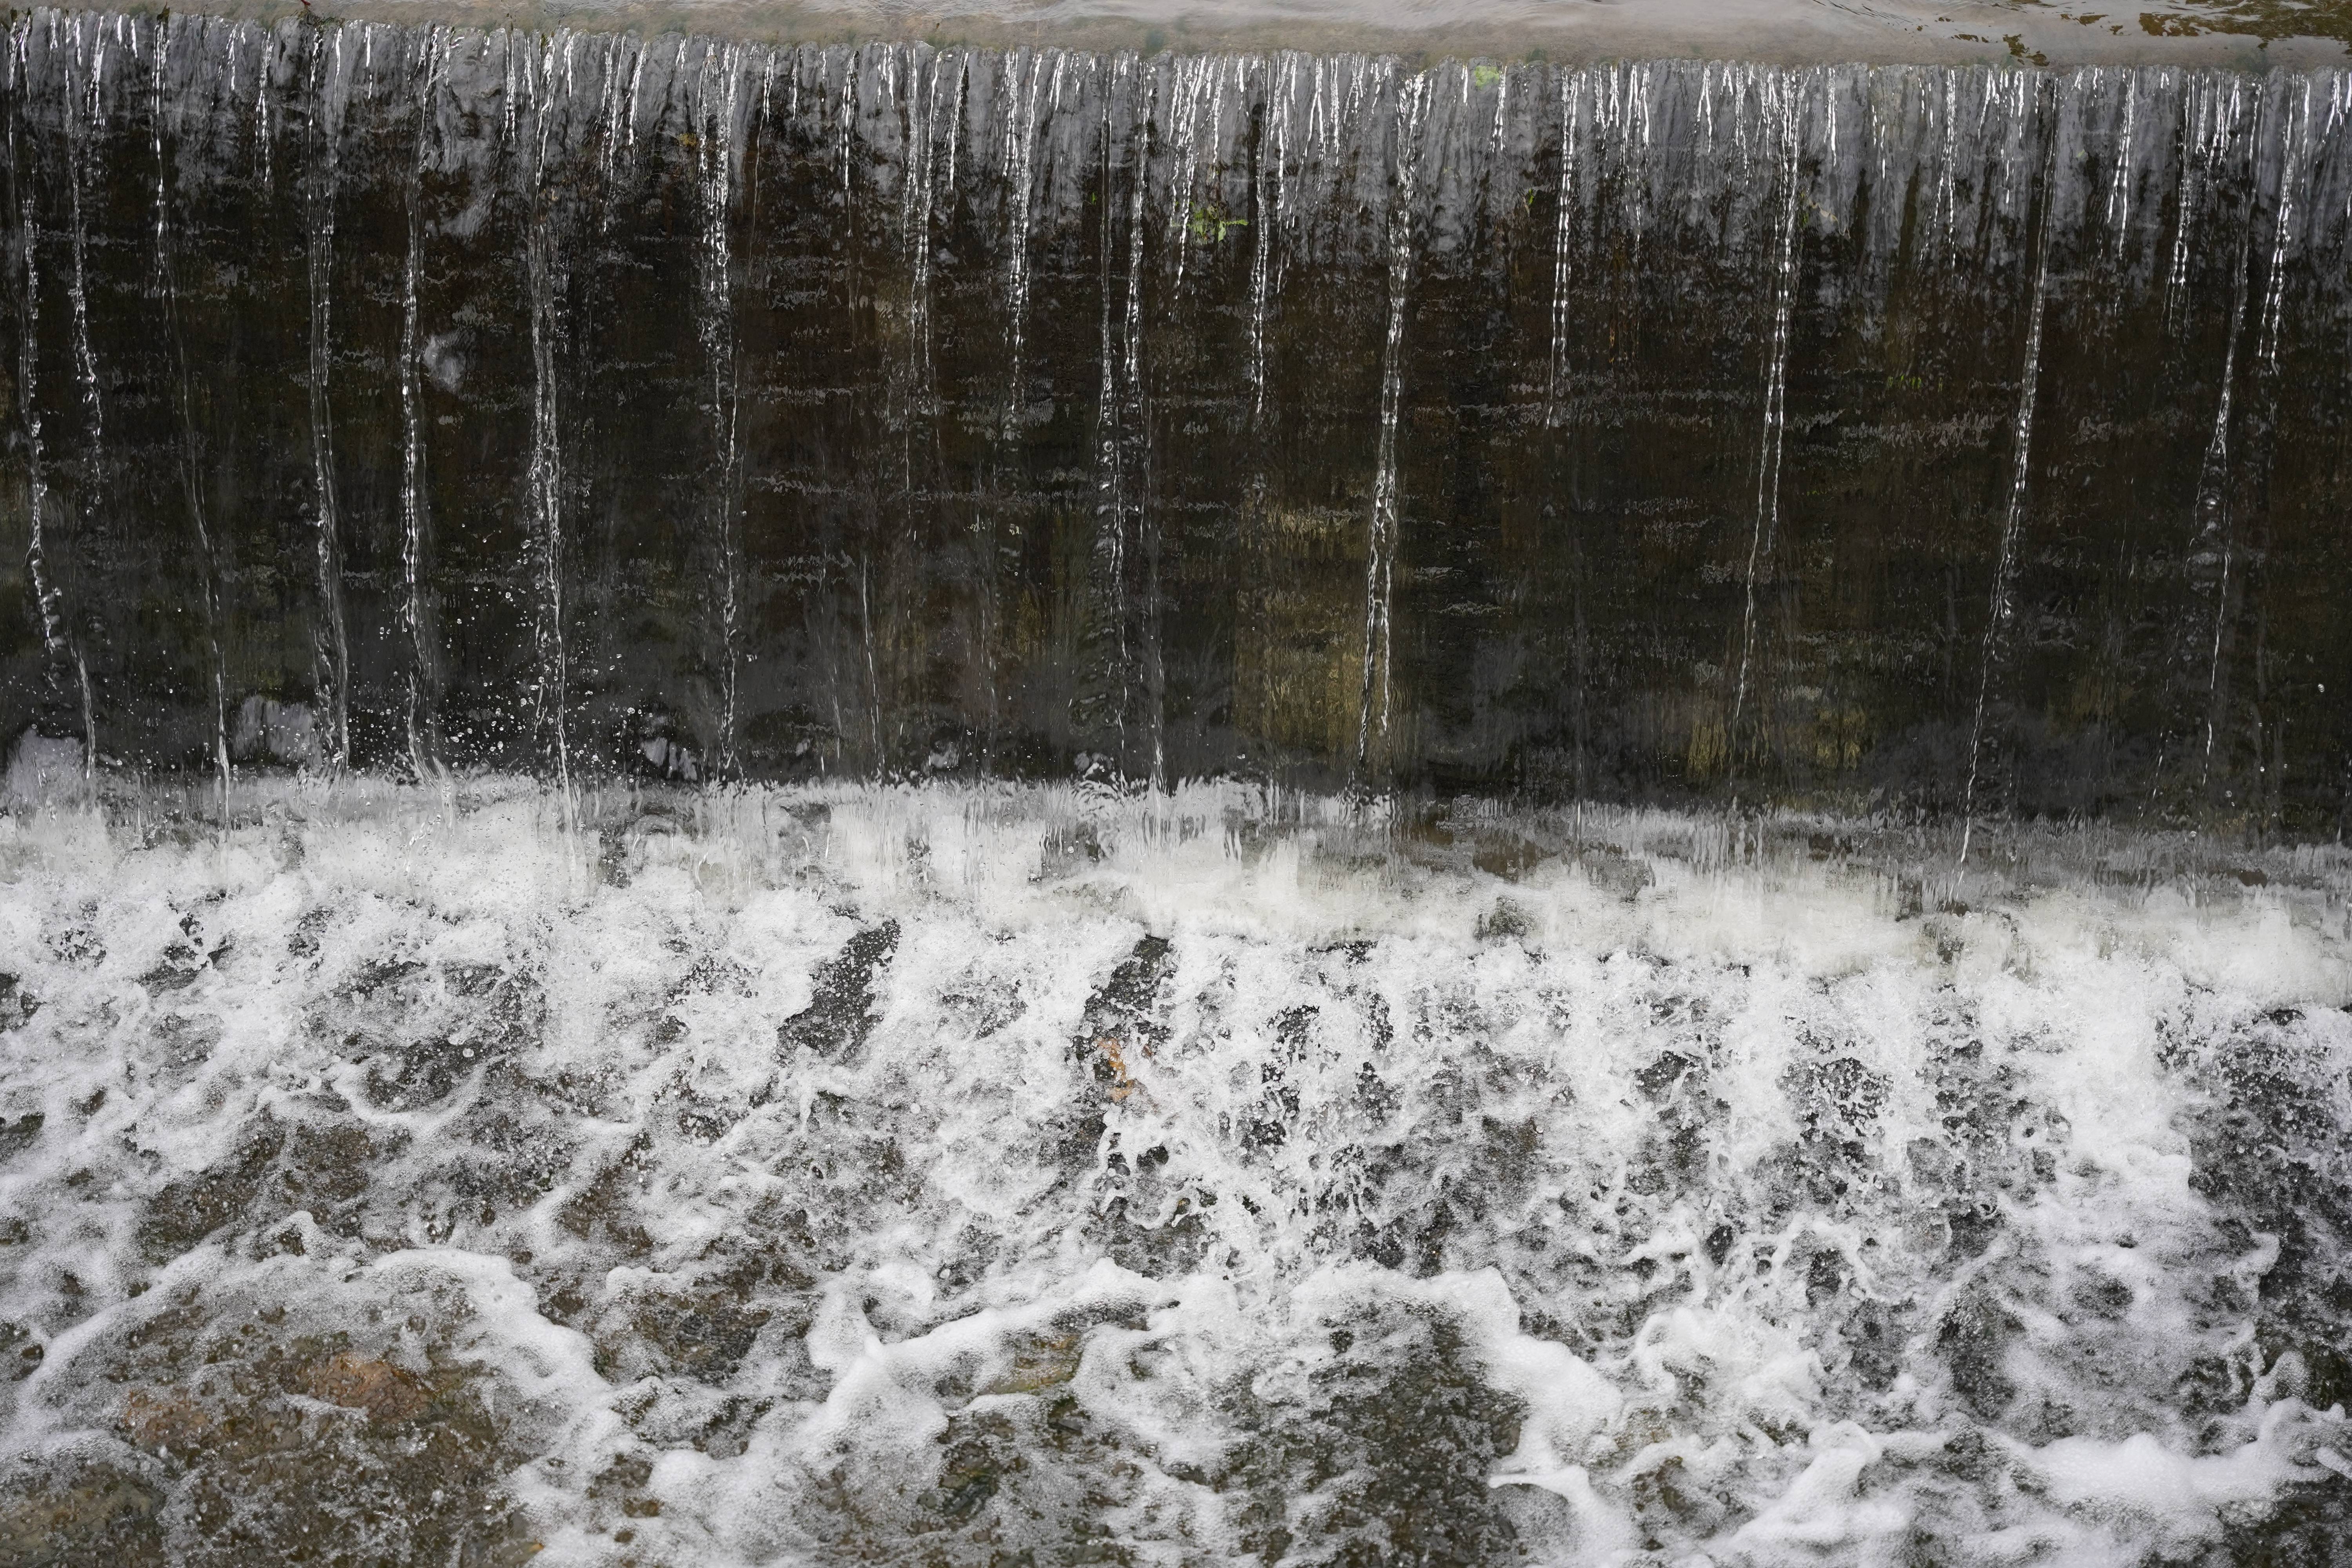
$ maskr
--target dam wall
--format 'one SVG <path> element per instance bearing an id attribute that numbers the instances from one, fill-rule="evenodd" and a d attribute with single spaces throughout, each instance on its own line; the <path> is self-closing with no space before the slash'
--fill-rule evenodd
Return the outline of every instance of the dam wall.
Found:
<path id="1" fill-rule="evenodd" d="M 757 44 L 714 37 L 36 11 L 8 37 L 0 469 L 0 731 L 76 741 L 104 769 L 215 774 L 278 767 L 717 780 L 979 774 L 1150 784 L 1229 775 L 1359 789 L 2200 823 L 2295 838 L 2336 835 L 2352 761 L 2347 415 L 2352 394 L 2352 78 L 2335 68 L 1405 61 L 1384 56 Z"/>

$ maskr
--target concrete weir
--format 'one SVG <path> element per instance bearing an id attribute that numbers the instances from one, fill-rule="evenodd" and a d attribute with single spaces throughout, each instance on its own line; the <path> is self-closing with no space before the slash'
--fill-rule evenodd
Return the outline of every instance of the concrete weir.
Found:
<path id="1" fill-rule="evenodd" d="M 1376 12 L 1208 8 L 1171 29 L 1120 9 L 682 11 L 688 34 L 474 26 L 465 7 L 365 6 L 367 19 L 27 13 L 8 38 L 0 484 L 0 731 L 77 741 L 103 765 L 203 774 L 277 766 L 779 780 L 971 773 L 1162 783 L 1223 775 L 1387 791 L 2224 823 L 2289 838 L 2335 835 L 2352 763 L 2347 416 L 2352 410 L 2352 79 L 2326 14 L 2158 8 L 2117 15 L 1659 5 L 1451 14 L 1403 31 Z M 1335 30 L 1409 54 L 1293 52 Z M 575 8 L 548 24 L 643 19 Z"/>

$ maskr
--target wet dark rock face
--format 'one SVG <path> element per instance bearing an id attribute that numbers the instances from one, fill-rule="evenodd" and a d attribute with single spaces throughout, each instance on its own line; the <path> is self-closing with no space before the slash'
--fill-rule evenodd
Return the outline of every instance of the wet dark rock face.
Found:
<path id="1" fill-rule="evenodd" d="M 2346 356 L 2352 136 L 2340 73 L 1444 64 L 1416 74 L 1384 59 L 757 47 L 717 41 L 33 14 L 10 38 L 0 575 L 0 730 L 79 739 L 128 768 L 209 770 L 291 763 L 701 778 L 918 772 L 1177 778 L 1234 772 L 1404 789 L 1891 805 L 1939 812 L 2183 816 L 2296 837 L 2335 833 L 2347 778 Z"/>

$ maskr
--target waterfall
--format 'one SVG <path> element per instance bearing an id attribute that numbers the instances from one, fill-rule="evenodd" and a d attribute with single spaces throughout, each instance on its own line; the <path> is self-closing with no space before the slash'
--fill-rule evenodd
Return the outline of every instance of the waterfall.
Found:
<path id="1" fill-rule="evenodd" d="M 564 475 L 556 347 L 564 326 L 560 313 L 557 247 L 564 237 L 557 233 L 545 185 L 555 121 L 551 100 L 556 91 L 556 47 L 551 43 L 538 58 L 525 57 L 523 79 L 531 101 L 530 178 L 534 199 L 529 231 L 527 268 L 530 295 L 533 387 L 529 489 L 540 567 L 541 601 L 534 622 L 539 668 L 536 728 L 549 737 L 555 781 L 568 812 L 572 794 L 568 739 L 568 663 L 564 636 Z"/>
<path id="2" fill-rule="evenodd" d="M 221 816 L 225 822 L 229 813 L 232 779 L 227 718 L 226 679 L 221 627 L 224 614 L 219 563 L 206 515 L 201 468 L 201 448 L 173 265 L 171 215 L 171 167 L 164 141 L 168 32 L 153 38 L 151 63 L 151 143 L 154 168 L 153 291 L 160 298 L 164 331 L 170 342 L 179 429 L 178 454 L 183 490 L 197 560 L 195 575 L 207 659 L 206 674 L 211 689 L 210 736 Z M 235 58 L 231 57 L 232 89 Z"/>
<path id="3" fill-rule="evenodd" d="M 60 590 L 52 581 L 47 559 L 46 531 L 49 505 L 47 468 L 37 392 L 40 276 L 31 190 L 21 165 L 19 142 L 23 95 L 28 89 L 26 44 L 30 21 L 22 21 L 12 31 L 6 68 L 10 103 L 7 124 L 8 170 L 23 276 L 18 309 L 17 403 L 24 437 L 26 487 L 26 566 L 41 641 L 45 680 L 53 686 L 58 681 L 58 662 L 70 657 L 59 615 Z M 82 720 L 86 734 L 91 725 L 85 679 Z M 94 765 L 95 742 L 91 734 L 85 755 Z"/>
<path id="4" fill-rule="evenodd" d="M 2351 670 L 2326 620 L 2284 608 L 2324 561 L 2329 479 L 2276 454 L 2311 448 L 2352 396 L 2324 324 L 2344 294 L 2352 174 L 2341 71 L 1680 64 L 1405 68 L 1360 56 L 1136 56 L 609 39 L 362 25 L 183 26 L 159 89 L 126 89 L 161 57 L 151 22 L 42 13 L 15 27 L 20 491 L 43 496 L 26 633 L 131 766 L 219 771 L 221 716 L 255 700 L 308 708 L 323 766 L 424 773 L 527 760 L 558 775 L 794 779 L 849 761 L 883 773 L 966 757 L 1022 776 L 1167 784 L 1235 772 L 1285 784 L 1812 802 L 1975 816 L 2000 748 L 2002 813 L 2226 816 L 2256 797 L 2281 832 L 2332 831 L 2352 746 Z M 168 275 L 185 343 L 238 342 L 192 402 L 116 406 L 111 377 L 178 376 L 93 313 L 128 289 L 113 183 L 154 146 L 172 141 Z M 2054 552 L 2021 544 L 2016 389 L 1981 373 L 2034 334 L 2066 371 L 2032 418 L 2034 476 L 2065 516 Z M 298 667 L 269 638 L 245 571 L 290 529 L 307 540 Z M 151 479 L 200 460 L 203 548 L 175 554 L 143 536 Z M 294 215 L 301 243 L 265 258 L 170 216 L 227 205 Z M 2230 515 L 2228 626 L 2216 651 L 2211 576 L 2176 520 Z M 2196 448 L 2158 431 L 2228 400 L 2226 506 Z M 184 605 L 188 641 L 152 666 L 121 616 L 131 603 Z M 308 338 L 245 332 L 233 314 L 271 290 L 308 300 Z M 2082 707 L 2074 693 L 2133 690 L 2168 659 L 2170 697 Z M 2014 659 L 2006 628 L 2026 603 L 2054 617 Z M 2166 742 L 2200 676 L 2208 710 L 2195 741 Z M 2106 387 L 2148 388 L 2127 423 L 2096 406 Z M 235 418 L 294 435 L 294 452 L 238 436 Z M 55 723 L 29 697 L 10 697 L 5 724 Z M 2192 753 L 2205 790 L 2162 787 Z M 2227 321 L 2249 242 L 2243 329 Z M 158 672 L 205 669 L 201 700 Z"/>
<path id="5" fill-rule="evenodd" d="M 1762 440 L 1759 461 L 1755 516 L 1745 572 L 1745 595 L 1734 702 L 1725 737 L 1727 761 L 1736 762 L 1755 639 L 1759 571 L 1769 569 L 1779 525 L 1780 469 L 1785 424 L 1788 351 L 1799 267 L 1797 218 L 1801 174 L 1798 163 L 1800 103 L 1792 97 L 1781 97 L 1767 108 L 1778 120 L 1778 176 L 1783 195 L 1772 254 L 1771 322 L 1762 408 Z"/>
<path id="6" fill-rule="evenodd" d="M 2048 293 L 2050 223 L 2046 195 L 2034 240 L 2033 280 L 2019 384 L 2018 402 L 2012 424 L 2011 473 L 1979 663 L 1978 692 L 1969 733 L 1967 773 L 1962 801 L 1961 863 L 1967 861 L 1976 824 L 1978 790 L 1988 708 L 1999 671 L 2013 606 L 2019 543 L 2024 524 L 2032 468 L 2034 418 L 2039 401 Z M 2029 107 L 2021 96 L 2019 116 L 2021 120 L 2040 105 Z M 2042 184 L 2046 191 L 2051 171 L 2045 166 Z M 2054 142 L 2048 158 L 2055 163 Z"/>
<path id="7" fill-rule="evenodd" d="M 2200 468 L 2193 521 L 2199 555 L 2219 560 L 2211 618 L 2210 651 L 2207 661 L 2205 716 L 2200 791 L 2210 785 L 2221 664 L 2234 542 L 2229 517 L 2230 438 L 2236 378 L 2238 348 L 2245 310 L 2252 237 L 2250 228 L 2240 247 L 2215 418 Z"/>
<path id="8" fill-rule="evenodd" d="M 1557 205 L 1552 239 L 1552 289 L 1549 315 L 1550 357 L 1547 367 L 1545 424 L 1556 450 L 1567 444 L 1569 380 L 1570 368 L 1571 286 L 1577 276 L 1574 264 L 1575 216 L 1580 199 L 1576 133 L 1582 116 L 1586 81 L 1580 74 L 1567 74 L 1559 82 L 1560 114 Z M 1582 522 L 1577 515 L 1577 474 L 1570 465 L 1565 488 L 1570 491 L 1564 520 L 1557 504 L 1550 510 L 1566 537 L 1570 584 L 1569 671 L 1570 775 L 1574 798 L 1581 804 L 1591 788 L 1587 702 L 1590 646 L 1586 634 L 1586 590 Z"/>
<path id="9" fill-rule="evenodd" d="M 1016 426 L 1024 399 L 1020 384 L 1028 308 L 1035 158 L 1042 78 L 1046 74 L 1043 56 L 1016 57 L 1008 72 L 1002 174 L 1007 185 L 1008 230 L 1005 244 L 1005 297 L 1007 308 L 1008 364 L 1003 432 L 1009 436 Z M 1058 106 L 1064 59 L 1057 54 L 1053 60 L 1051 98 Z M 960 110 L 965 63 L 959 58 L 956 75 Z M 928 209 L 925 239 L 928 262 Z"/>
<path id="10" fill-rule="evenodd" d="M 1268 317 L 1275 301 L 1278 274 L 1276 243 L 1282 221 L 1285 172 L 1289 155 L 1290 105 L 1296 91 L 1297 55 L 1286 55 L 1270 66 L 1272 79 L 1264 112 L 1267 120 L 1254 164 L 1255 179 L 1252 195 L 1253 251 L 1249 285 L 1250 312 L 1249 355 L 1253 422 L 1263 423 L 1265 412 Z"/>
<path id="11" fill-rule="evenodd" d="M 94 539 L 101 531 L 107 483 L 104 410 L 89 324 L 88 247 L 89 231 L 83 210 L 90 156 L 83 143 L 100 121 L 106 31 L 102 18 L 71 17 L 69 39 L 57 80 L 65 147 L 65 179 L 70 207 L 71 268 L 68 292 L 71 308 L 73 367 L 86 424 L 86 444 L 79 533 Z M 75 662 L 83 721 L 86 770 L 95 768 L 100 754 L 96 709 L 85 651 L 75 648 Z M 86 26 L 90 34 L 85 88 L 76 90 L 72 68 L 83 53 Z M 58 16 L 47 17 L 52 55 L 61 41 Z"/>
<path id="12" fill-rule="evenodd" d="M 2257 71 L 2122 26 L 2101 66 L 1496 59 L 862 42 L 35 11 L 8 30 L 0 290 L 0 1558 L 232 1567 L 269 1552 L 364 1563 L 2322 1563 L 2352 1538 L 2352 617 L 2343 522 L 2352 412 L 2352 73 L 2282 40 Z"/>
<path id="13" fill-rule="evenodd" d="M 1370 517 L 1367 533 L 1362 677 L 1355 752 L 1355 771 L 1361 777 L 1369 769 L 1374 738 L 1386 739 L 1392 709 L 1391 674 L 1394 564 L 1400 529 L 1397 470 L 1397 440 L 1402 395 L 1402 352 L 1412 279 L 1416 186 L 1422 156 L 1421 133 L 1431 83 L 1425 76 L 1413 78 L 1402 89 L 1396 121 L 1395 187 L 1388 213 L 1387 326 L 1382 344 L 1380 421 Z"/>
<path id="14" fill-rule="evenodd" d="M 413 775 L 422 779 L 438 767 L 433 686 L 437 669 L 436 618 L 430 614 L 426 577 L 429 545 L 422 376 L 424 369 L 420 297 L 425 229 L 424 184 L 439 112 L 436 98 L 450 40 L 439 28 L 428 28 L 413 40 L 415 128 L 415 155 L 405 195 L 406 243 L 399 358 L 403 439 L 400 497 L 402 579 L 401 621 L 410 644 L 404 718 L 407 763 Z"/>
<path id="15" fill-rule="evenodd" d="M 734 47 L 715 46 L 703 51 L 696 79 L 695 123 L 700 225 L 697 325 L 708 367 L 708 405 L 715 458 L 709 527 L 719 637 L 716 776 L 731 777 L 740 770 L 737 753 L 739 656 L 741 586 L 737 537 L 740 470 L 739 368 L 734 327 L 735 308 L 730 221 L 734 202 L 740 94 L 745 62 Z M 845 191 L 850 175 L 845 153 L 842 167 Z"/>
<path id="16" fill-rule="evenodd" d="M 1127 767 L 1133 676 L 1129 549 L 1146 512 L 1148 443 L 1141 362 L 1145 206 L 1148 186 L 1143 169 L 1129 167 L 1125 197 L 1116 202 L 1118 147 L 1108 132 L 1108 119 L 1123 97 L 1152 93 L 1137 63 L 1122 58 L 1114 67 L 1113 92 L 1106 95 L 1100 111 L 1105 117 L 1099 247 L 1101 259 L 1099 382 L 1096 415 L 1095 493 L 1097 525 L 1091 592 L 1102 647 L 1097 657 L 1109 661 L 1103 680 L 1117 765 Z M 1122 292 L 1114 290 L 1114 258 L 1122 232 L 1126 261 Z M 1126 220 L 1122 226 L 1115 216 L 1123 209 Z"/>
<path id="17" fill-rule="evenodd" d="M 314 676 L 323 727 L 322 762 L 332 772 L 347 767 L 351 758 L 350 719 L 351 647 L 342 584 L 341 517 L 337 497 L 331 401 L 333 239 L 341 109 L 349 91 L 348 35 L 315 40 L 310 52 L 310 93 L 317 138 L 308 188 L 310 213 L 306 249 L 309 314 L 309 426 L 315 488 L 316 575 L 323 624 L 315 635 Z"/>

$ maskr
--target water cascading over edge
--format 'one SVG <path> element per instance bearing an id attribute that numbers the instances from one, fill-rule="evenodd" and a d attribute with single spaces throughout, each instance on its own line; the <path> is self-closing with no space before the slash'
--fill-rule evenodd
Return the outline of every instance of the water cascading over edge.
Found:
<path id="1" fill-rule="evenodd" d="M 2352 79 L 2335 72 L 1449 63 L 1413 72 L 1388 58 L 761 47 L 703 39 L 33 13 L 8 41 L 10 426 L 0 726 L 79 739 L 101 763 L 219 773 L 266 764 L 710 778 L 982 773 L 1162 782 L 1234 773 L 1322 785 L 2219 821 L 2296 837 L 2335 833 L 2352 763 L 2344 531 Z"/>

